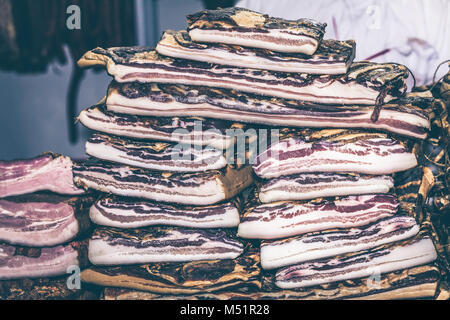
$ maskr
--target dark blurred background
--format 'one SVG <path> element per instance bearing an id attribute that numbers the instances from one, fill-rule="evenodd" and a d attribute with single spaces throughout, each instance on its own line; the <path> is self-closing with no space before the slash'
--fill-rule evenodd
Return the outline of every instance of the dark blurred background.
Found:
<path id="1" fill-rule="evenodd" d="M 84 52 L 97 46 L 155 45 L 163 31 L 167 29 L 184 29 L 186 25 L 185 15 L 207 8 L 211 9 L 236 5 L 287 19 L 312 18 L 328 24 L 325 38 L 354 39 L 357 43 L 357 60 L 369 58 L 378 61 L 390 61 L 406 64 L 415 74 L 419 84 L 429 83 L 439 62 L 449 58 L 450 18 L 450 0 L 411 0 L 407 1 L 361 0 L 178 0 L 0 0 L 0 160 L 32 157 L 46 151 L 61 153 L 77 159 L 84 157 L 84 143 L 90 132 L 81 125 L 74 125 L 73 118 L 83 109 L 99 101 L 105 94 L 110 78 L 103 70 L 92 70 L 82 71 L 75 67 L 75 62 Z M 68 29 L 66 22 L 74 11 L 66 12 L 72 4 L 80 8 L 80 29 Z M 443 67 L 436 77 L 447 72 L 448 67 Z"/>

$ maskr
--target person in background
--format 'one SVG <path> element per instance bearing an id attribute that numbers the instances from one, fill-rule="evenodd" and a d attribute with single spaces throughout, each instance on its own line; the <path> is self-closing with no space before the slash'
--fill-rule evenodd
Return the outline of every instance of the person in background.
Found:
<path id="1" fill-rule="evenodd" d="M 417 86 L 431 83 L 436 69 L 440 63 L 450 58 L 450 0 L 396 0 L 392 1 L 380 0 L 241 0 L 236 2 L 234 6 L 246 8 L 275 17 L 293 20 L 301 18 L 310 18 L 327 24 L 325 37 L 340 40 L 352 39 L 356 41 L 356 60 L 371 60 L 377 62 L 393 62 L 403 64 L 411 70 L 415 77 Z M 448 63 L 439 68 L 435 78 L 436 81 L 448 72 Z"/>

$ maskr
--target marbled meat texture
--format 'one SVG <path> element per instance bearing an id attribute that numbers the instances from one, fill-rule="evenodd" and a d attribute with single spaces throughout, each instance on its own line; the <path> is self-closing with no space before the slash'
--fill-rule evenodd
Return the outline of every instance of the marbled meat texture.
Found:
<path id="1" fill-rule="evenodd" d="M 280 177 L 263 181 L 260 186 L 258 194 L 259 200 L 263 203 L 268 203 L 287 200 L 306 200 L 323 197 L 327 197 L 383 193 L 387 193 L 394 185 L 393 177 L 386 175 L 382 175 L 378 176 L 348 173 L 349 174 L 325 173 L 313 173 L 311 174 L 299 174 Z"/>
<path id="2" fill-rule="evenodd" d="M 375 111 L 375 106 L 353 105 L 348 106 L 315 104 L 310 102 L 284 99 L 246 93 L 234 90 L 206 87 L 150 83 L 120 83 L 113 81 L 109 87 L 106 103 L 107 110 L 120 113 L 135 115 L 161 117 L 176 117 L 195 116 L 276 126 L 334 128 L 360 128 L 375 129 L 394 133 L 414 138 L 425 139 L 430 129 L 430 121 L 428 113 L 424 109 L 431 107 L 432 99 L 409 96 L 391 101 L 383 105 L 375 122 L 372 117 Z"/>
<path id="3" fill-rule="evenodd" d="M 379 175 L 390 174 L 412 168 L 417 165 L 417 159 L 413 152 L 402 142 L 381 133 L 355 132 L 335 129 L 337 130 L 325 130 L 314 132 L 309 135 L 303 131 L 294 132 L 290 134 L 281 133 L 279 141 L 275 143 L 258 155 L 253 168 L 257 176 L 267 179 L 302 173 L 323 172 L 350 172 Z"/>
<path id="4" fill-rule="evenodd" d="M 215 292 L 230 289 L 257 291 L 261 286 L 260 278 L 259 253 L 257 249 L 247 245 L 243 254 L 235 259 L 215 260 L 204 260 L 181 263 L 155 263 L 132 266 L 102 267 L 92 267 L 83 271 L 81 275 L 82 281 L 103 286 L 135 289 L 162 294 L 166 296 L 182 294 L 192 294 L 208 292 Z"/>
<path id="5" fill-rule="evenodd" d="M 97 48 L 88 52 L 78 62 L 79 66 L 105 65 L 108 72 L 118 82 L 163 83 L 204 86 L 231 89 L 244 92 L 310 102 L 326 104 L 349 105 L 361 104 L 366 105 L 380 105 L 404 94 L 406 90 L 406 80 L 408 72 L 405 66 L 390 63 L 384 64 L 363 61 L 353 63 L 345 75 L 316 75 L 301 73 L 286 73 L 264 70 L 259 70 L 216 65 L 189 60 L 175 59 L 161 56 L 151 49 L 144 47 L 123 47 L 109 49 Z"/>
<path id="6" fill-rule="evenodd" d="M 115 229 L 102 227 L 95 230 L 89 242 L 89 261 L 95 265 L 117 265 L 138 264 L 158 262 L 181 262 L 202 260 L 229 259 L 234 259 L 243 253 L 244 245 L 229 233 L 220 229 L 211 230 L 165 227 L 153 227 L 141 229 Z"/>
<path id="7" fill-rule="evenodd" d="M 398 203 L 395 197 L 391 195 L 381 194 L 377 195 L 350 196 L 336 199 L 317 199 L 313 201 L 306 202 L 294 201 L 283 201 L 266 204 L 249 203 L 238 229 L 238 235 L 243 238 L 264 239 L 279 239 L 312 232 L 322 231 L 335 228 L 346 228 L 361 227 L 387 217 L 393 216 L 397 212 Z"/>
<path id="8" fill-rule="evenodd" d="M 97 201 L 90 209 L 90 217 L 93 222 L 99 225 L 121 228 L 136 228 L 159 225 L 199 228 L 226 228 L 237 227 L 240 221 L 239 210 L 233 202 L 227 202 L 215 205 L 205 206 L 176 206 L 159 202 L 145 201 L 138 199 L 134 199 L 111 197 L 106 197 Z"/>
<path id="9" fill-rule="evenodd" d="M 326 24 L 309 19 L 288 20 L 272 17 L 245 8 L 233 7 L 215 10 L 204 10 L 187 16 L 189 33 L 193 40 L 199 42 L 225 43 L 235 45 L 240 45 L 248 47 L 262 48 L 282 52 L 287 52 L 302 53 L 307 55 L 311 55 L 315 52 L 325 33 Z"/>
<path id="10" fill-rule="evenodd" d="M 194 173 L 176 173 L 153 171 L 116 164 L 89 160 L 74 167 L 74 180 L 77 185 L 117 195 L 141 198 L 158 201 L 192 205 L 210 205 L 233 197 L 252 184 L 253 180 L 251 166 L 237 167 L 228 166 L 225 169 Z"/>
<path id="11" fill-rule="evenodd" d="M 90 129 L 108 134 L 131 138 L 160 141 L 210 146 L 219 149 L 225 149 L 229 147 L 234 143 L 234 137 L 226 135 L 226 129 L 232 128 L 232 124 L 223 121 L 200 118 L 181 118 L 145 117 L 114 113 L 107 111 L 104 105 L 98 105 L 86 109 L 81 112 L 78 119 L 83 125 Z"/>
<path id="12" fill-rule="evenodd" d="M 334 256 L 347 253 L 371 249 L 378 246 L 403 240 L 413 237 L 419 232 L 419 227 L 413 217 L 405 216 L 394 216 L 374 223 L 364 228 L 358 228 L 339 230 L 330 230 L 319 232 L 306 234 L 297 237 L 273 241 L 263 241 L 261 245 L 261 264 L 264 269 L 272 269 L 305 262 Z"/>
<path id="13" fill-rule="evenodd" d="M 437 254 L 433 242 L 429 236 L 421 233 L 414 238 L 368 250 L 342 256 L 327 258 L 312 262 L 308 262 L 279 269 L 276 274 L 276 285 L 283 289 L 288 289 L 306 287 L 315 285 L 366 277 L 375 277 L 381 274 L 427 264 L 436 260 Z"/>
<path id="14" fill-rule="evenodd" d="M 84 193 L 84 191 L 74 186 L 72 172 L 72 161 L 67 157 L 61 155 L 51 154 L 44 154 L 33 159 L 5 161 L 0 161 L 0 198 L 31 193 L 38 191 L 46 190 L 61 194 L 75 195 Z"/>
<path id="15" fill-rule="evenodd" d="M 86 141 L 86 153 L 91 156 L 100 159 L 147 169 L 162 171 L 185 172 L 200 172 L 209 170 L 220 169 L 226 166 L 227 164 L 223 151 L 210 147 L 195 146 L 188 144 L 177 144 L 161 142 L 137 141 L 113 136 L 109 136 L 101 134 L 95 134 Z"/>
<path id="16" fill-rule="evenodd" d="M 284 72 L 318 74 L 345 74 L 355 55 L 355 49 L 356 43 L 352 40 L 347 41 L 327 40 L 323 40 L 318 49 L 311 57 L 300 53 L 283 53 L 262 49 L 251 48 L 235 45 L 201 43 L 192 41 L 187 31 L 174 31 L 170 30 L 165 32 L 155 49 L 159 54 L 170 57 L 238 67 L 268 70 Z"/>

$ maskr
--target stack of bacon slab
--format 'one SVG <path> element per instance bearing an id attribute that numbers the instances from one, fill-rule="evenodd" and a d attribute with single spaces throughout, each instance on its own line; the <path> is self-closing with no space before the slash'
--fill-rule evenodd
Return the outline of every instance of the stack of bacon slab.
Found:
<path id="1" fill-rule="evenodd" d="M 0 299 L 58 299 L 79 297 L 80 291 L 75 287 L 70 287 L 68 277 L 86 263 L 86 245 L 81 239 L 90 227 L 88 211 L 92 203 L 91 196 L 84 195 L 84 190 L 78 188 L 73 184 L 72 162 L 68 157 L 52 154 L 45 154 L 31 160 L 0 161 Z"/>
<path id="2" fill-rule="evenodd" d="M 75 169 L 75 181 L 80 185 L 121 196 L 142 198 L 137 201 L 114 197 L 103 198 L 91 209 L 91 219 L 107 227 L 96 230 L 90 242 L 90 261 L 99 266 L 82 272 L 84 281 L 114 287 L 105 291 L 105 298 L 150 298 L 227 299 L 232 298 L 271 299 L 413 298 L 434 296 L 439 282 L 439 268 L 434 264 L 437 254 L 427 228 L 421 227 L 396 193 L 398 173 L 417 168 L 417 141 L 425 139 L 430 128 L 430 119 L 425 107 L 432 102 L 406 94 L 407 67 L 392 63 L 354 62 L 355 41 L 322 40 L 326 25 L 307 19 L 289 21 L 238 8 L 218 10 L 205 10 L 189 16 L 187 31 L 166 31 L 155 49 L 146 47 L 96 48 L 86 53 L 79 61 L 79 66 L 104 66 L 113 79 L 103 102 L 82 112 L 79 119 L 86 127 L 102 132 L 88 140 L 87 153 L 103 161 L 89 162 Z M 220 152 L 201 153 L 187 149 L 192 161 L 173 161 L 173 155 L 181 152 L 172 144 L 188 139 L 191 143 L 223 150 L 234 143 L 224 131 L 226 121 L 235 121 L 263 128 L 279 128 L 278 141 L 260 151 L 252 168 L 258 181 L 246 204 L 245 213 L 238 226 L 238 236 L 249 241 L 246 245 L 225 230 L 199 229 L 237 226 L 228 217 L 230 204 L 225 202 L 251 184 L 246 166 L 229 166 L 222 170 Z M 214 130 L 196 132 L 196 119 Z M 109 266 L 118 264 L 141 264 L 137 266 Z M 153 225 L 171 225 L 167 227 L 146 227 Z M 141 139 L 159 140 L 156 144 Z M 208 158 L 208 166 L 202 164 Z"/>

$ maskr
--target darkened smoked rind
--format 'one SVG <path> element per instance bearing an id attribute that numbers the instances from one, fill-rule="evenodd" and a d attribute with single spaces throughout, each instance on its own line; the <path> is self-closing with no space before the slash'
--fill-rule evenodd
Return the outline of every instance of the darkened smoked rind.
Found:
<path id="1" fill-rule="evenodd" d="M 401 65 L 392 63 L 382 64 L 364 61 L 352 63 L 346 75 L 315 75 L 300 73 L 289 73 L 222 66 L 189 60 L 177 59 L 163 57 L 146 47 L 123 47 L 110 49 L 96 48 L 86 53 L 77 63 L 81 66 L 103 65 L 107 67 L 107 71 L 119 82 L 148 82 L 197 85 L 235 89 L 240 91 L 318 103 L 350 105 L 357 104 L 378 105 L 404 95 L 406 88 L 407 68 Z"/>
<path id="2" fill-rule="evenodd" d="M 207 292 L 215 292 L 220 290 L 241 288 L 253 291 L 257 290 L 261 287 L 260 278 L 259 255 L 258 251 L 255 247 L 247 246 L 244 253 L 236 259 L 195 261 L 186 263 L 157 263 L 138 266 L 116 267 L 94 267 L 87 269 L 82 272 L 82 281 L 103 286 L 112 287 L 120 287 L 141 290 L 163 294 L 191 294 Z"/>
<path id="3" fill-rule="evenodd" d="M 424 139 L 427 135 L 430 125 L 429 112 L 432 102 L 432 98 L 422 98 L 410 96 L 395 100 L 383 105 L 377 121 L 373 122 L 371 116 L 375 110 L 373 106 L 358 106 L 320 105 L 309 102 L 283 99 L 257 95 L 233 90 L 206 87 L 163 84 L 119 83 L 113 81 L 109 87 L 106 103 L 108 110 L 121 113 L 149 116 L 185 116 L 189 115 L 269 125 L 303 127 L 370 128 L 382 130 L 416 138 Z"/>
<path id="4" fill-rule="evenodd" d="M 89 209 L 94 201 L 94 197 L 90 195 L 76 197 L 72 196 L 63 196 L 51 193 L 36 193 L 10 197 L 4 199 L 0 199 L 0 241 L 5 241 L 12 244 L 19 245 L 36 247 L 49 246 L 55 246 L 64 243 L 73 239 L 77 236 L 83 236 L 89 229 L 91 225 L 89 217 Z"/>
<path id="5" fill-rule="evenodd" d="M 156 48 L 157 53 L 175 58 L 187 59 L 210 63 L 214 63 L 239 67 L 261 69 L 284 72 L 301 72 L 317 74 L 342 74 L 346 73 L 348 67 L 354 58 L 356 43 L 352 40 L 345 41 L 329 40 L 323 40 L 314 55 L 310 56 L 300 53 L 285 53 L 257 48 L 250 48 L 237 45 L 232 45 L 216 43 L 215 44 L 194 42 L 186 31 L 175 31 L 169 30 L 164 33 Z"/>
<path id="6" fill-rule="evenodd" d="M 250 166 L 230 165 L 221 170 L 212 170 L 204 172 L 188 173 L 177 173 L 153 171 L 91 159 L 83 163 L 77 164 L 74 168 L 74 180 L 77 185 L 115 194 L 121 196 L 126 196 L 144 198 L 151 200 L 191 205 L 208 205 L 232 198 L 253 183 L 252 170 Z"/>

